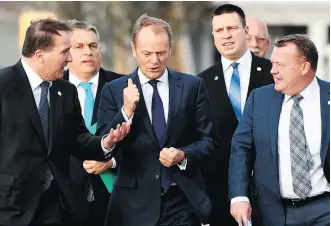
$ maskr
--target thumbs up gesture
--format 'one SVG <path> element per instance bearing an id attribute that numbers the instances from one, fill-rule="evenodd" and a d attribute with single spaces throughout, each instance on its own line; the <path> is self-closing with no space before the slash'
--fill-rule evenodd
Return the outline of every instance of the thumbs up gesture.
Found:
<path id="1" fill-rule="evenodd" d="M 128 118 L 132 118 L 131 117 L 134 112 L 136 108 L 136 106 L 139 101 L 140 96 L 139 91 L 135 84 L 133 82 L 131 78 L 129 78 L 128 81 L 128 85 L 123 91 L 124 100 L 124 104 L 123 109 Z"/>

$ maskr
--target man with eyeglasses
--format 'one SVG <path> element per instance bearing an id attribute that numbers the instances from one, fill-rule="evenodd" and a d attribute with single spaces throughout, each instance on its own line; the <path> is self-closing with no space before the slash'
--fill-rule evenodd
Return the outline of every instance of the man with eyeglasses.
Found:
<path id="1" fill-rule="evenodd" d="M 206 182 L 206 186 L 208 194 L 212 202 L 212 213 L 209 222 L 210 226 L 217 226 L 221 225 L 232 226 L 238 225 L 231 216 L 228 208 L 230 204 L 228 198 L 228 169 L 232 135 L 237 127 L 247 98 L 252 90 L 259 87 L 273 83 L 272 77 L 270 73 L 271 65 L 271 61 L 254 55 L 248 48 L 246 39 L 249 29 L 246 25 L 245 13 L 240 7 L 230 4 L 218 6 L 211 14 L 212 33 L 214 38 L 214 42 L 217 49 L 221 54 L 221 60 L 214 65 L 202 72 L 199 76 L 204 79 L 212 104 L 214 117 L 220 145 L 214 155 L 212 162 L 206 162 L 203 166 L 203 176 Z"/>
<path id="2" fill-rule="evenodd" d="M 247 225 L 247 220 L 252 216 L 253 226 L 323 226 L 330 225 L 330 110 L 330 83 L 316 77 L 318 54 L 315 44 L 306 36 L 297 34 L 281 37 L 275 41 L 275 47 L 271 55 L 272 67 L 271 72 L 275 81 L 274 85 L 266 86 L 253 91 L 248 100 L 240 122 L 232 140 L 229 174 L 229 197 L 232 201 L 231 208 L 231 213 L 239 225 Z M 251 184 L 253 196 L 248 199 Z M 249 175 L 254 169 L 254 177 Z"/>
<path id="3" fill-rule="evenodd" d="M 249 49 L 256 55 L 260 57 L 265 57 L 270 46 L 271 41 L 269 36 L 268 31 L 267 25 L 260 20 L 261 19 L 251 17 L 247 17 L 246 19 L 248 28 L 248 38 L 247 36 L 248 45 Z"/>
<path id="4" fill-rule="evenodd" d="M 71 39 L 71 53 L 73 60 L 68 63 L 69 70 L 65 71 L 64 78 L 76 86 L 81 107 L 86 126 L 93 135 L 96 131 L 97 118 L 101 91 L 105 84 L 120 77 L 119 74 L 109 71 L 104 70 L 101 66 L 102 60 L 99 34 L 96 27 L 86 22 L 82 21 L 71 20 L 66 23 L 72 28 Z M 86 160 L 82 162 L 72 156 L 70 160 L 70 175 L 75 187 L 77 191 L 82 193 L 89 208 L 89 214 L 88 219 L 83 226 L 103 226 L 104 224 L 110 193 L 115 177 L 116 160 L 114 158 L 108 161 L 102 162 L 91 160 Z"/>

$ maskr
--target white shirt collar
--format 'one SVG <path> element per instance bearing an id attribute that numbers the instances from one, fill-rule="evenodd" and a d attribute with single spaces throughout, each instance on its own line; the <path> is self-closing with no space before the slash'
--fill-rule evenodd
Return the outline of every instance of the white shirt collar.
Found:
<path id="1" fill-rule="evenodd" d="M 34 71 L 28 65 L 24 60 L 24 57 L 22 57 L 21 60 L 22 65 L 27 75 L 32 91 L 39 87 L 40 85 L 44 80 Z M 51 87 L 52 83 L 53 82 L 49 81 L 50 82 L 50 86 L 48 87 Z"/>
<path id="2" fill-rule="evenodd" d="M 69 71 L 69 82 L 70 82 L 76 86 L 77 89 L 78 87 L 82 81 L 79 78 Z M 99 77 L 99 71 L 87 82 L 91 82 L 94 86 L 95 85 L 98 83 Z"/>
<path id="3" fill-rule="evenodd" d="M 304 99 L 309 100 L 307 99 L 314 100 L 316 92 L 318 92 L 318 88 L 319 88 L 318 82 L 316 76 L 315 76 L 311 83 L 302 91 L 301 90 L 300 94 L 303 98 Z M 284 100 L 285 103 L 293 96 L 291 95 L 285 95 Z"/>
<path id="4" fill-rule="evenodd" d="M 239 63 L 240 66 L 249 65 L 251 65 L 252 57 L 250 50 L 249 49 L 236 61 L 235 62 Z M 222 55 L 221 58 L 221 60 L 223 68 L 223 72 L 225 72 L 230 66 L 234 62 L 226 58 Z"/>
<path id="5" fill-rule="evenodd" d="M 140 82 L 141 86 L 142 86 L 150 81 L 152 79 L 147 78 L 142 72 L 139 67 L 138 71 L 138 75 Z M 166 69 L 162 76 L 157 79 L 159 81 L 163 83 L 168 84 L 168 69 Z"/>

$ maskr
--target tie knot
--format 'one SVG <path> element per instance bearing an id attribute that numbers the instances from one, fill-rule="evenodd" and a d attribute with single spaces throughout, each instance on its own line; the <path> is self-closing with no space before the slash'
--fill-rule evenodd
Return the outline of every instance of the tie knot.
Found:
<path id="1" fill-rule="evenodd" d="M 40 86 L 42 90 L 50 88 L 49 87 L 50 83 L 47 81 L 43 81 L 40 85 Z"/>
<path id="2" fill-rule="evenodd" d="M 91 82 L 81 82 L 80 85 L 82 87 L 86 90 L 89 90 L 92 84 Z"/>
<path id="3" fill-rule="evenodd" d="M 153 88 L 154 89 L 158 90 L 157 89 L 157 83 L 160 81 L 158 80 L 151 80 L 148 82 Z"/>
<path id="4" fill-rule="evenodd" d="M 232 66 L 234 70 L 238 69 L 238 67 L 239 63 L 235 62 L 234 62 L 230 65 Z"/>
<path id="5" fill-rule="evenodd" d="M 294 103 L 297 103 L 302 99 L 304 98 L 299 94 L 295 94 L 297 95 L 293 95 L 291 98 L 293 99 Z"/>

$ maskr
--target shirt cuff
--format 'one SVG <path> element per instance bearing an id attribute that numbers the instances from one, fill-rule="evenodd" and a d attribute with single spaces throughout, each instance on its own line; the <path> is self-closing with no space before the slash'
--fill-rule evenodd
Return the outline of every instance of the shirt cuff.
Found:
<path id="1" fill-rule="evenodd" d="M 242 196 L 238 196 L 236 197 L 231 199 L 231 204 L 238 202 L 243 202 L 244 201 L 250 203 L 249 199 L 247 198 L 249 197 Z"/>
<path id="2" fill-rule="evenodd" d="M 122 107 L 121 110 L 123 116 L 126 122 L 130 124 L 131 125 L 132 124 L 132 120 L 134 115 L 134 112 L 132 115 L 130 119 L 129 119 L 124 111 L 124 107 Z"/>
<path id="3" fill-rule="evenodd" d="M 186 170 L 187 163 L 187 159 L 186 157 L 183 161 L 178 164 L 177 164 L 181 171 L 182 170 Z"/>
<path id="4" fill-rule="evenodd" d="M 105 157 L 108 157 L 109 156 L 116 145 L 115 143 L 111 148 L 107 149 L 105 148 L 103 142 L 105 137 L 109 135 L 107 134 L 103 136 L 101 140 L 101 146 L 103 150 Z"/>
<path id="5" fill-rule="evenodd" d="M 117 163 L 115 159 L 116 158 L 113 158 L 111 159 L 112 163 L 112 167 L 110 168 L 116 168 L 117 167 Z"/>

